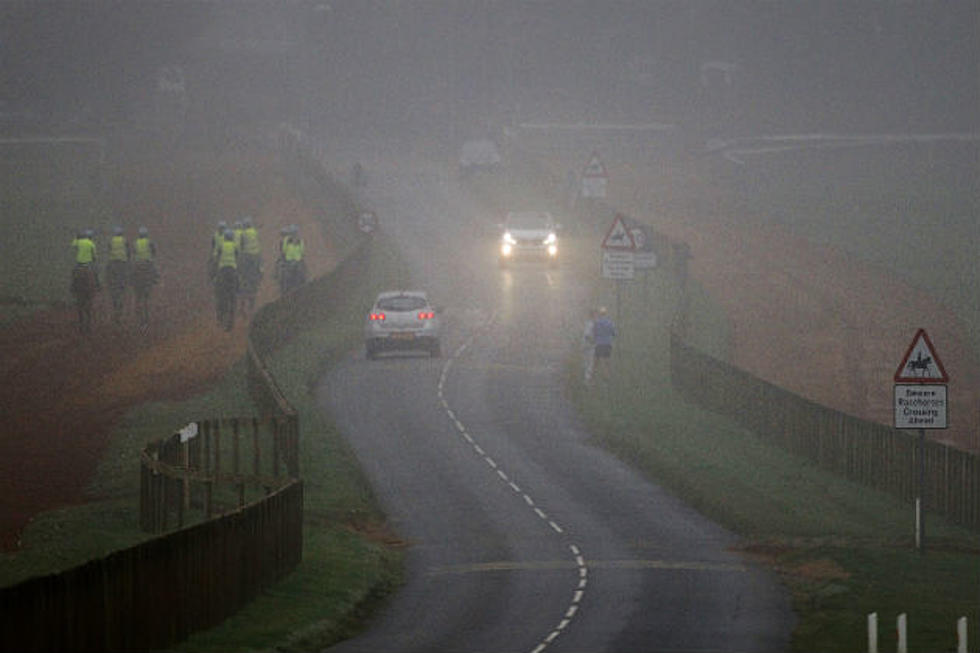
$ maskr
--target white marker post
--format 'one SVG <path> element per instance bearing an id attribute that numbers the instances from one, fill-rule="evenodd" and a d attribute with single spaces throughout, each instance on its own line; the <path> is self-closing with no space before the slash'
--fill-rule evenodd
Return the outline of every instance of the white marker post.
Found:
<path id="1" fill-rule="evenodd" d="M 907 646 L 907 617 L 906 613 L 901 613 L 897 618 L 896 622 L 897 634 L 897 653 L 908 653 Z"/>
<path id="2" fill-rule="evenodd" d="M 878 634 L 877 613 L 876 612 L 868 614 L 867 619 L 868 652 L 869 653 L 878 653 Z"/>

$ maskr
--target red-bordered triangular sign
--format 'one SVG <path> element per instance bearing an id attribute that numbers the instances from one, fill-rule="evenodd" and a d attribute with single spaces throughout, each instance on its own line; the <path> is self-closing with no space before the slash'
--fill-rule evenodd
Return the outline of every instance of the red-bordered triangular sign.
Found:
<path id="1" fill-rule="evenodd" d="M 604 165 L 601 160 L 597 151 L 593 150 L 582 174 L 583 178 L 594 178 L 607 179 L 608 175 Z"/>
<path id="2" fill-rule="evenodd" d="M 898 383 L 947 383 L 949 378 L 939 357 L 925 329 L 919 328 L 894 376 L 894 381 Z"/>
<path id="3" fill-rule="evenodd" d="M 601 245 L 601 249 L 612 250 L 634 251 L 636 247 L 632 234 L 626 225 L 623 214 L 617 213 L 604 238 Z"/>

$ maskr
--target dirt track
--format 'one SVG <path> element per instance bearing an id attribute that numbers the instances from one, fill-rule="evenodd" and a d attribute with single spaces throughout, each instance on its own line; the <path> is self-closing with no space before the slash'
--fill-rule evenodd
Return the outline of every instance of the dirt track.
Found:
<path id="1" fill-rule="evenodd" d="M 269 263 L 281 224 L 296 223 L 306 241 L 308 265 L 314 273 L 325 271 L 336 258 L 313 218 L 313 209 L 300 204 L 286 186 L 274 157 L 236 155 L 219 158 L 200 156 L 126 163 L 114 177 L 113 209 L 132 233 L 139 224 L 146 225 L 159 250 L 158 261 L 162 282 L 154 291 L 152 324 L 146 336 L 139 334 L 131 317 L 119 327 L 109 321 L 108 299 L 102 294 L 96 300 L 97 325 L 89 336 L 78 334 L 72 310 L 45 311 L 25 319 L 0 333 L 0 397 L 4 427 L 0 445 L 0 549 L 17 548 L 19 534 L 34 514 L 84 500 L 84 492 L 115 423 L 127 408 L 148 400 L 185 398 L 214 380 L 244 354 L 246 326 L 240 318 L 230 334 L 216 326 L 210 283 L 206 280 L 205 263 L 210 235 L 218 219 L 234 220 L 248 213 L 264 228 L 260 231 L 267 273 L 258 299 L 264 303 L 278 294 L 269 276 Z"/>

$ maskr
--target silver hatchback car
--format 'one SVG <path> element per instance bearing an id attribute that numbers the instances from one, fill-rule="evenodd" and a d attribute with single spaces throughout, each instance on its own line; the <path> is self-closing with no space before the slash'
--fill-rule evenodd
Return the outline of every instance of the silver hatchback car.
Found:
<path id="1" fill-rule="evenodd" d="M 397 290 L 383 292 L 379 294 L 365 321 L 365 351 L 368 359 L 374 359 L 379 353 L 396 350 L 411 351 L 427 351 L 432 358 L 441 356 L 440 331 L 440 310 L 431 305 L 425 291 L 413 291 Z"/>

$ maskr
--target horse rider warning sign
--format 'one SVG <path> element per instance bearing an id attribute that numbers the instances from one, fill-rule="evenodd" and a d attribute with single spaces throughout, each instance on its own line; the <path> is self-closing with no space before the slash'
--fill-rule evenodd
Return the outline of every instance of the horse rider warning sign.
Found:
<path id="1" fill-rule="evenodd" d="M 948 401 L 946 384 L 949 378 L 932 343 L 924 329 L 919 329 L 894 375 L 894 419 L 895 427 L 901 429 L 948 429 Z"/>
<path id="2" fill-rule="evenodd" d="M 894 376 L 894 382 L 899 383 L 947 383 L 949 378 L 937 353 L 926 331 L 920 328 L 917 332 Z"/>

